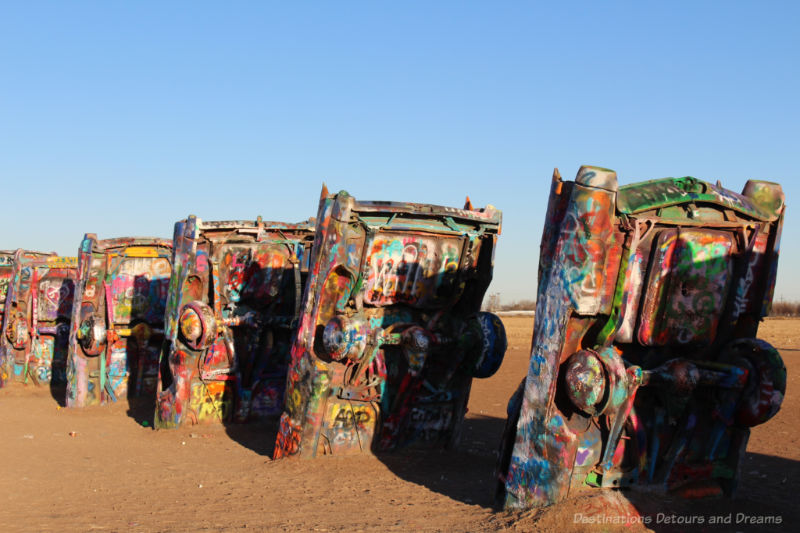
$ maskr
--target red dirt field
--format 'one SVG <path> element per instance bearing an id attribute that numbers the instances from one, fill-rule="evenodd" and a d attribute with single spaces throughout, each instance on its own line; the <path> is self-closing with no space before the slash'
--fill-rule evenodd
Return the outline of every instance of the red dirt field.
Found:
<path id="1" fill-rule="evenodd" d="M 780 350 L 789 371 L 786 399 L 777 417 L 752 431 L 737 500 L 684 501 L 657 494 L 587 490 L 552 508 L 509 514 L 493 509 L 493 471 L 508 399 L 527 370 L 533 317 L 505 317 L 510 346 L 501 370 L 489 380 L 475 380 L 460 446 L 451 452 L 405 452 L 376 456 L 325 457 L 314 460 L 269 460 L 275 435 L 271 424 L 191 427 L 172 431 L 153 431 L 150 406 L 119 404 L 75 410 L 62 409 L 49 390 L 13 384 L 0 391 L 0 531 L 412 531 L 773 531 L 800 530 L 800 511 L 797 498 L 800 486 L 800 319 L 766 320 L 759 335 Z M 715 515 L 731 523 L 708 524 Z M 627 526 L 613 523 L 627 518 Z"/>

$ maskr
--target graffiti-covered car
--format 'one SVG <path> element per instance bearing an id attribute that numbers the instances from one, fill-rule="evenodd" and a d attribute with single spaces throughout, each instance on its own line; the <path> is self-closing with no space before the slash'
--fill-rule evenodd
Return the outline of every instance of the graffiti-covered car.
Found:
<path id="1" fill-rule="evenodd" d="M 309 252 L 314 236 L 313 221 L 296 224 L 261 221 L 207 221 L 191 216 L 175 224 L 174 241 L 174 264 L 165 320 L 167 342 L 162 350 L 155 422 L 157 427 L 167 428 L 189 423 L 245 421 L 279 416 L 281 411 L 292 335 L 297 326 L 303 287 L 307 278 Z"/>
<path id="2" fill-rule="evenodd" d="M 164 313 L 171 271 L 172 241 L 163 239 L 136 237 L 98 240 L 96 234 L 86 234 L 79 248 L 78 263 L 78 275 L 71 324 L 67 373 L 67 407 L 78 407 L 115 401 L 125 397 L 154 396 L 157 382 L 159 353 L 163 339 Z"/>
<path id="3" fill-rule="evenodd" d="M 13 274 L 13 266 L 14 250 L 0 250 L 0 329 L 4 323 L 4 311 L 7 293 Z M 3 368 L 4 356 L 0 351 L 0 386 L 1 388 L 8 376 L 4 374 Z"/>
<path id="4" fill-rule="evenodd" d="M 66 380 L 66 357 L 77 267 L 77 259 L 73 257 L 63 257 L 21 250 L 17 250 L 13 258 L 13 272 L 8 285 L 4 309 L 3 335 L 0 339 L 0 352 L 3 362 L 2 373 L 13 380 L 25 383 L 64 385 Z"/>
<path id="5" fill-rule="evenodd" d="M 688 496 L 732 495 L 735 490 L 751 426 L 765 422 L 779 410 L 786 385 L 786 371 L 780 356 L 772 346 L 756 338 L 759 321 L 769 312 L 774 288 L 785 197 L 779 184 L 749 180 L 740 194 L 691 177 L 659 179 L 619 187 L 615 171 L 587 166 L 580 169 L 574 183 L 554 174 L 541 244 L 537 303 L 529 372 L 508 406 L 509 415 L 499 461 L 498 503 L 508 508 L 539 507 L 559 502 L 577 487 L 643 487 Z"/>
<path id="6" fill-rule="evenodd" d="M 464 209 L 409 203 L 357 201 L 344 191 L 330 196 L 323 188 L 300 325 L 292 347 L 284 411 L 281 417 L 274 457 L 385 451 L 410 446 L 433 448 L 451 446 L 457 442 L 473 377 L 488 377 L 498 368 L 505 351 L 505 331 L 496 316 L 478 311 L 492 276 L 493 257 L 501 222 L 501 213 L 492 207 L 473 209 L 469 201 Z"/>

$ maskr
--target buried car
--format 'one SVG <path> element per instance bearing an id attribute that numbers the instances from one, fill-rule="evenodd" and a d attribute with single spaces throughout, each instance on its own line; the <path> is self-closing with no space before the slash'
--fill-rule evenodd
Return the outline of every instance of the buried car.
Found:
<path id="1" fill-rule="evenodd" d="M 658 179 L 619 187 L 615 171 L 587 166 L 580 169 L 574 182 L 564 181 L 554 172 L 541 246 L 537 302 L 530 364 L 527 376 L 511 400 L 499 462 L 498 503 L 508 508 L 539 507 L 559 502 L 577 487 L 645 487 L 686 496 L 733 495 L 751 427 L 766 421 L 779 410 L 786 384 L 786 370 L 776 349 L 756 337 L 759 321 L 769 313 L 774 287 L 785 198 L 779 184 L 749 180 L 741 195 L 691 177 Z"/>
<path id="2" fill-rule="evenodd" d="M 4 312 L 7 293 L 13 274 L 13 260 L 15 251 L 11 250 L 0 250 L 0 329 L 4 322 Z M 0 351 L 0 388 L 8 377 L 4 372 L 3 367 L 4 356 Z"/>
<path id="3" fill-rule="evenodd" d="M 496 316 L 478 311 L 492 276 L 493 256 L 501 223 L 501 213 L 492 207 L 474 210 L 468 200 L 464 209 L 396 202 L 359 202 L 343 191 L 332 196 L 323 188 L 300 325 L 293 343 L 284 405 L 273 457 L 353 453 L 389 450 L 411 445 L 430 448 L 452 446 L 458 438 L 473 377 L 486 377 L 494 373 L 502 361 L 506 345 L 504 326 Z"/>
<path id="4" fill-rule="evenodd" d="M 155 396 L 158 370 L 158 356 L 163 338 L 164 311 L 171 272 L 172 241 L 163 239 L 138 237 L 98 240 L 96 234 L 86 234 L 80 246 L 78 260 L 78 276 L 71 325 L 67 373 L 67 407 L 78 407 L 115 401 L 121 397 Z"/>
<path id="5" fill-rule="evenodd" d="M 68 347 L 69 329 L 77 270 L 77 257 L 62 257 L 17 249 L 13 257 L 13 272 L 7 289 L 2 336 L 0 340 L 0 352 L 3 365 L 1 372 L 11 379 L 25 383 L 62 385 L 66 383 L 66 356 Z"/>
<path id="6" fill-rule="evenodd" d="M 291 340 L 298 321 L 303 286 L 307 278 L 309 253 L 314 236 L 313 220 L 297 224 L 257 221 L 207 221 L 192 216 L 175 224 L 174 241 L 174 267 L 165 316 L 166 341 L 162 349 L 155 419 L 155 426 L 162 428 L 176 427 L 184 423 L 244 421 L 278 416 L 281 412 Z"/>

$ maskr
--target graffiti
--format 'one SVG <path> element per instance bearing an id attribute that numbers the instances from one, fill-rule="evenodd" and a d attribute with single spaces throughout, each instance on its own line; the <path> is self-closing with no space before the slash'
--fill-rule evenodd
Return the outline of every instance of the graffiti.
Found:
<path id="1" fill-rule="evenodd" d="M 75 286 L 74 279 L 69 278 L 65 279 L 43 279 L 39 285 L 39 304 L 38 311 L 40 320 L 48 320 L 53 321 L 61 317 L 68 320 L 70 316 L 74 299 L 74 290 Z M 73 277 L 77 271 L 76 267 L 72 272 Z"/>
<path id="2" fill-rule="evenodd" d="M 225 254 L 222 265 L 226 267 L 228 272 L 227 281 L 224 286 L 231 302 L 239 302 L 241 295 L 241 291 L 245 282 L 245 275 L 251 265 L 250 256 L 250 250 L 246 250 L 238 253 L 234 252 Z"/>
<path id="3" fill-rule="evenodd" d="M 408 417 L 413 433 L 409 436 L 409 440 L 436 441 L 448 436 L 453 420 L 453 410 L 451 405 L 446 405 L 438 408 L 427 406 L 422 407 L 418 406 L 411 409 Z"/>
<path id="4" fill-rule="evenodd" d="M 383 237 L 374 239 L 369 260 L 369 273 L 365 285 L 366 301 L 376 305 L 389 305 L 402 302 L 411 305 L 424 305 L 429 300 L 433 300 L 442 293 L 448 293 L 447 286 L 452 285 L 460 256 L 460 243 L 454 239 L 444 239 L 436 240 L 417 237 L 407 237 L 401 238 Z"/>
<path id="5" fill-rule="evenodd" d="M 500 320 L 478 310 L 491 278 L 492 258 L 500 228 L 501 214 L 494 208 L 458 210 L 446 207 L 386 202 L 357 202 L 344 192 L 331 196 L 323 189 L 306 286 L 301 305 L 303 310 L 298 331 L 292 340 L 285 401 L 274 457 L 356 453 L 395 449 L 412 444 L 430 448 L 445 447 L 454 440 L 463 421 L 472 377 L 490 377 L 501 363 L 507 342 Z"/>
<path id="6" fill-rule="evenodd" d="M 199 383 L 194 384 L 191 389 L 190 405 L 194 412 L 197 422 L 216 420 L 220 421 L 227 420 L 232 410 L 233 405 L 231 395 L 226 393 L 226 384 L 223 382 L 210 382 L 205 384 Z"/>
<path id="7" fill-rule="evenodd" d="M 665 345 L 673 339 L 682 344 L 694 342 L 707 342 L 715 336 L 724 296 L 728 293 L 728 286 L 731 269 L 730 253 L 733 244 L 731 235 L 687 229 L 680 231 L 666 231 L 661 233 L 646 285 L 648 289 L 644 299 L 642 321 L 639 332 L 639 341 L 645 345 Z"/>
<path id="8" fill-rule="evenodd" d="M 628 263 L 628 281 L 622 303 L 622 319 L 616 335 L 619 342 L 632 342 L 637 318 L 636 312 L 639 306 L 642 290 L 646 264 L 642 250 L 638 249 L 631 253 Z"/>
<path id="9" fill-rule="evenodd" d="M 555 171 L 545 223 L 539 269 L 540 276 L 529 372 L 512 400 L 498 464 L 498 503 L 507 508 L 541 507 L 565 500 L 570 486 L 620 487 L 645 484 L 657 490 L 674 491 L 699 480 L 730 496 L 737 485 L 738 471 L 751 426 L 768 421 L 779 409 L 785 389 L 785 368 L 776 350 L 755 337 L 764 306 L 772 296 L 762 278 L 776 268 L 778 239 L 784 208 L 780 185 L 749 181 L 741 196 L 693 178 L 671 178 L 618 187 L 615 172 L 597 167 L 582 167 L 575 182 L 563 182 Z"/>
<path id="10" fill-rule="evenodd" d="M 64 330 L 68 325 L 73 299 L 74 282 L 77 272 L 77 258 L 59 257 L 53 255 L 23 250 L 17 250 L 13 255 L 5 302 L 1 306 L 3 310 L 3 330 L 5 334 L 0 337 L 0 350 L 6 355 L 1 366 L 5 366 L 4 374 L 24 383 L 60 385 L 64 383 L 64 363 L 67 347 L 65 343 Z"/>
<path id="11" fill-rule="evenodd" d="M 291 340 L 299 315 L 299 300 L 307 270 L 307 256 L 314 236 L 311 223 L 287 224 L 257 220 L 253 222 L 205 222 L 193 216 L 175 224 L 175 267 L 166 297 L 165 323 L 169 341 L 161 350 L 155 423 L 157 427 L 172 428 L 185 423 L 220 422 L 238 422 L 275 417 L 281 410 Z M 225 383 L 224 409 L 212 409 L 206 396 L 188 392 L 210 387 L 221 387 L 213 382 Z"/>
<path id="12" fill-rule="evenodd" d="M 332 427 L 342 429 L 352 429 L 358 427 L 363 426 L 371 421 L 373 417 L 369 409 L 363 408 L 354 408 L 351 406 L 343 407 L 339 404 L 335 404 L 336 406 L 329 417 L 333 420 Z"/>
<path id="13" fill-rule="evenodd" d="M 322 449 L 324 453 L 329 454 L 334 453 L 339 454 L 355 452 L 359 452 L 370 447 L 372 441 L 374 424 L 376 420 L 375 408 L 371 405 L 358 402 L 346 402 L 332 401 L 327 412 L 326 418 L 329 422 L 322 433 L 323 440 Z"/>
<path id="14" fill-rule="evenodd" d="M 250 408 L 251 413 L 259 418 L 264 418 L 279 415 L 282 407 L 284 386 L 284 379 L 277 383 L 269 383 L 260 385 L 252 396 Z M 240 418 L 246 419 L 246 415 Z"/>
<path id="15" fill-rule="evenodd" d="M 129 322 L 136 319 L 142 319 L 155 322 L 163 315 L 170 275 L 169 262 L 167 258 L 123 258 L 116 273 L 112 275 L 111 290 L 113 297 L 112 305 L 115 319 L 121 322 Z"/>
<path id="16" fill-rule="evenodd" d="M 764 233 L 758 233 L 749 252 L 749 260 L 746 270 L 746 274 L 739 282 L 737 286 L 736 295 L 734 303 L 734 316 L 738 317 L 748 312 L 753 302 L 749 301 L 748 298 L 752 292 L 754 282 L 761 277 L 762 264 L 764 260 L 767 247 L 767 239 L 768 235 Z M 760 302 L 755 302 L 757 306 Z"/>
<path id="17" fill-rule="evenodd" d="M 0 274 L 0 302 L 5 302 L 11 275 L 9 271 L 8 276 Z"/>
<path id="18" fill-rule="evenodd" d="M 163 339 L 164 310 L 171 269 L 172 241 L 150 238 L 125 238 L 98 240 L 95 234 L 86 234 L 79 248 L 78 277 L 74 291 L 67 363 L 67 407 L 78 407 L 155 393 L 158 360 L 153 354 Z"/>
<path id="19" fill-rule="evenodd" d="M 301 435 L 300 437 L 301 427 L 294 424 L 288 416 L 282 415 L 280 421 L 275 450 L 274 459 L 278 459 L 284 457 L 288 457 L 296 455 L 300 450 Z"/>

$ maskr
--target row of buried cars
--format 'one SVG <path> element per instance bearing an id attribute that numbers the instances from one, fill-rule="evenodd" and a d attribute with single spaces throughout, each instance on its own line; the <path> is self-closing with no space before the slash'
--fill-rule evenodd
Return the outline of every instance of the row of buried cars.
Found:
<path id="1" fill-rule="evenodd" d="M 500 367 L 506 348 L 505 332 L 499 317 L 479 310 L 491 279 L 502 214 L 494 208 L 453 208 L 411 203 L 358 201 L 343 191 L 330 195 L 324 186 L 316 218 L 297 224 L 256 221 L 210 222 L 191 216 L 175 224 L 174 239 L 83 237 L 76 259 L 20 250 L 0 253 L 3 323 L 1 346 L 3 383 L 18 381 L 64 388 L 66 406 L 80 407 L 142 396 L 154 400 L 156 427 L 271 420 L 278 425 L 274 458 L 384 451 L 407 447 L 452 448 L 457 442 L 473 378 L 488 378 Z M 559 502 L 579 487 L 651 487 L 702 495 L 734 494 L 751 426 L 766 422 L 778 411 L 785 391 L 786 371 L 778 351 L 756 336 L 759 322 L 769 311 L 775 280 L 785 198 L 779 184 L 750 180 L 741 194 L 692 178 L 669 178 L 619 186 L 614 171 L 585 165 L 571 182 L 554 173 L 541 244 L 536 311 L 529 371 L 510 401 L 497 470 L 497 503 L 507 508 L 537 507 Z"/>

